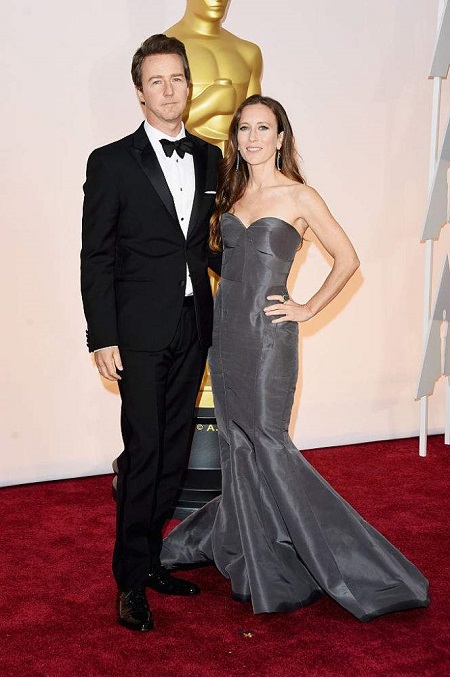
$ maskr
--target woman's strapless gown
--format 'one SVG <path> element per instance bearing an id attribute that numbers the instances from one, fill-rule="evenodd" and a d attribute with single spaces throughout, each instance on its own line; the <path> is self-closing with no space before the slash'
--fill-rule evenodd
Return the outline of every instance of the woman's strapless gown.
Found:
<path id="1" fill-rule="evenodd" d="M 269 294 L 287 294 L 286 280 L 301 239 L 294 227 L 279 218 L 269 217 L 259 219 L 246 228 L 236 216 L 226 213 L 221 220 L 224 245 L 222 279 L 216 298 L 213 343 L 210 353 L 210 365 L 220 445 L 223 493 L 179 524 L 164 541 L 161 561 L 168 567 L 207 563 L 214 564 L 231 582 L 233 596 L 241 601 L 251 600 L 254 613 L 288 611 L 306 605 L 326 593 L 360 620 L 365 621 L 385 613 L 429 605 L 428 583 L 419 570 L 339 496 L 293 445 L 288 432 L 298 369 L 298 324 L 291 322 L 275 324 L 263 313 Z"/>

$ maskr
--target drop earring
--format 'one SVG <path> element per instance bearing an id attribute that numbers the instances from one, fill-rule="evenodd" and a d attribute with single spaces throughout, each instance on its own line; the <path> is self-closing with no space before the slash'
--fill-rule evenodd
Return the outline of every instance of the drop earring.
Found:
<path id="1" fill-rule="evenodd" d="M 240 166 L 240 156 L 239 149 L 237 152 L 235 168 L 235 171 L 238 171 Z"/>
<path id="2" fill-rule="evenodd" d="M 279 171 L 281 170 L 281 153 L 280 149 L 277 149 L 276 158 L 276 166 Z"/>

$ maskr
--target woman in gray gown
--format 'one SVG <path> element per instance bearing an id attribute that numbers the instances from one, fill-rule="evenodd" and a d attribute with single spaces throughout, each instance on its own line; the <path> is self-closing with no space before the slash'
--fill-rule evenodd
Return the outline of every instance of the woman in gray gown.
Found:
<path id="1" fill-rule="evenodd" d="M 298 325 L 316 315 L 339 293 L 360 264 L 352 245 L 315 190 L 306 186 L 298 168 L 292 130 L 284 108 L 268 97 L 252 96 L 239 107 L 230 126 L 229 144 L 220 170 L 216 213 L 211 226 L 211 248 L 223 248 L 222 280 L 216 297 L 213 342 L 209 357 L 220 444 L 223 494 L 187 518 L 163 541 L 162 562 L 169 567 L 206 563 L 214 564 L 230 581 L 234 599 L 251 602 L 255 613 L 292 610 L 308 604 L 325 592 L 362 622 L 388 612 L 428 606 L 428 583 L 419 570 L 336 493 L 295 448 L 288 434 L 298 366 Z M 307 227 L 312 230 L 335 261 L 330 273 L 316 294 L 304 305 L 290 300 L 285 282 Z"/>

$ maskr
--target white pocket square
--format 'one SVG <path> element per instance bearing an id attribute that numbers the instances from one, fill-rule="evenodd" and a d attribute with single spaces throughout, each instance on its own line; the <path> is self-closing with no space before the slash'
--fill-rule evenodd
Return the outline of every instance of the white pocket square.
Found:
<path id="1" fill-rule="evenodd" d="M 205 194 L 215 195 L 216 193 L 216 191 L 212 190 L 207 190 L 209 191 L 205 191 Z"/>

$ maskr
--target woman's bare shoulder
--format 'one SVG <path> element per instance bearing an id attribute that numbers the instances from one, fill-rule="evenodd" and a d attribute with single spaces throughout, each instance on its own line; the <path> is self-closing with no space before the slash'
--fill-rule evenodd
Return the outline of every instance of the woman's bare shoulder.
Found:
<path id="1" fill-rule="evenodd" d="M 305 184 L 297 184 L 292 187 L 292 198 L 302 215 L 309 214 L 318 210 L 322 211 L 328 209 L 325 202 L 316 189 Z"/>
<path id="2" fill-rule="evenodd" d="M 296 182 L 291 186 L 292 196 L 294 200 L 301 202 L 314 202 L 318 200 L 322 200 L 318 192 L 312 187 L 308 185 Z"/>

